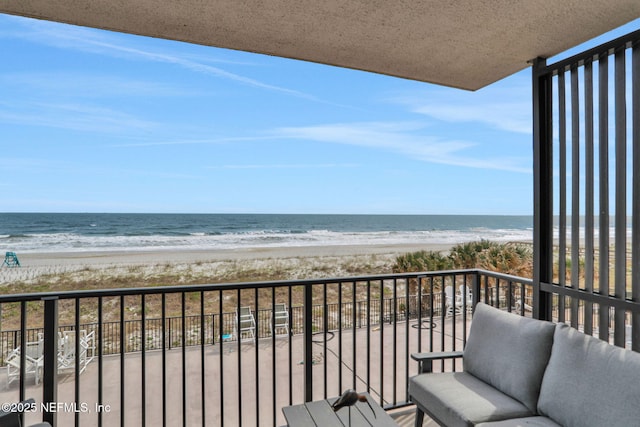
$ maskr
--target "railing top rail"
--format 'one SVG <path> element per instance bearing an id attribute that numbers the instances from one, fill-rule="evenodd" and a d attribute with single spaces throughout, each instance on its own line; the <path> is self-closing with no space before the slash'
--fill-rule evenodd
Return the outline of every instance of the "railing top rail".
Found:
<path id="1" fill-rule="evenodd" d="M 494 276 L 507 277 L 498 273 L 486 272 L 476 269 L 463 269 L 459 270 L 452 270 L 429 272 L 419 272 L 388 274 L 369 276 L 361 276 L 315 279 L 251 282 L 212 284 L 164 286 L 89 290 L 29 293 L 6 295 L 0 295 L 0 303 L 43 300 L 48 299 L 66 299 L 108 297 L 147 294 L 164 294 L 188 292 L 200 292 L 265 288 L 344 283 L 391 280 L 396 279 L 411 279 L 420 277 L 468 274 L 476 274 L 480 272 Z M 512 277 L 516 280 L 523 281 L 528 279 Z"/>
<path id="2" fill-rule="evenodd" d="M 518 276 L 502 273 L 485 270 L 480 270 L 475 270 L 476 273 L 483 276 L 486 276 L 495 278 L 514 282 L 518 282 L 527 285 L 533 285 L 533 281 L 534 280 Z"/>
<path id="3" fill-rule="evenodd" d="M 515 281 L 526 284 L 533 284 L 531 279 L 478 269 L 461 269 L 459 270 L 451 270 L 403 273 L 368 276 L 360 276 L 318 279 L 252 282 L 213 284 L 144 287 L 109 289 L 32 293 L 5 295 L 0 295 L 0 303 L 43 300 L 50 299 L 67 299 L 108 297 L 149 294 L 164 294 L 188 292 L 202 292 L 283 287 L 361 282 L 380 281 L 398 279 L 413 279 L 423 277 L 432 277 L 471 274 L 477 274 L 507 280 Z"/>
<path id="4" fill-rule="evenodd" d="M 569 71 L 571 67 L 582 66 L 585 62 L 597 60 L 603 56 L 608 56 L 614 54 L 616 50 L 630 48 L 635 43 L 640 42 L 640 30 L 630 33 L 588 50 L 557 62 L 547 65 L 541 74 L 547 74 L 556 75 L 560 72 L 564 72 Z"/>

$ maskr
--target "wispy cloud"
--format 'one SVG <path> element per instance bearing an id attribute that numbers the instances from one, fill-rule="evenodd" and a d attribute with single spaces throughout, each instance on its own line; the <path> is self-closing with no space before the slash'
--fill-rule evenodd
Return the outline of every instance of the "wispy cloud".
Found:
<path id="1" fill-rule="evenodd" d="M 233 142 L 248 142 L 264 140 L 272 140 L 276 138 L 273 136 L 243 136 L 239 137 L 225 137 L 196 139 L 182 139 L 158 141 L 135 142 L 131 143 L 122 143 L 110 145 L 113 148 L 128 148 L 162 146 L 194 145 L 212 145 Z"/>
<path id="2" fill-rule="evenodd" d="M 392 101 L 407 105 L 411 111 L 428 116 L 432 118 L 450 123 L 476 123 L 504 131 L 527 134 L 532 134 L 532 122 L 530 86 L 523 85 L 505 86 L 498 83 L 494 85 L 477 92 L 470 92 L 448 89 L 432 89 L 428 93 L 401 95 L 392 98 Z"/>
<path id="3" fill-rule="evenodd" d="M 522 166 L 518 159 L 508 158 L 489 158 L 483 159 L 464 155 L 464 151 L 474 147 L 478 144 L 469 141 L 446 139 L 435 136 L 421 134 L 426 125 L 413 122 L 373 122 L 369 123 L 334 124 L 303 127 L 289 127 L 276 129 L 274 133 L 282 138 L 292 138 L 365 147 L 398 153 L 417 160 L 428 162 L 476 168 L 503 170 L 526 173 L 530 173 L 530 168 Z"/>
<path id="4" fill-rule="evenodd" d="M 165 84 L 157 82 L 137 80 L 101 74 L 86 74 L 70 72 L 51 72 L 38 72 L 0 75 L 0 84 L 12 88 L 20 93 L 25 92 L 40 95 L 54 95 L 59 98 L 79 97 L 86 98 L 140 97 L 201 96 L 204 92 L 182 88 L 172 84 Z"/>
<path id="5" fill-rule="evenodd" d="M 36 103 L 23 104 L 17 103 L 0 103 L 0 122 L 32 126 L 41 126 L 81 131 L 104 132 L 115 132 L 122 133 L 123 129 L 146 131 L 159 127 L 159 123 L 143 120 L 123 112 L 103 107 L 70 103 L 66 104 Z"/>
<path id="6" fill-rule="evenodd" d="M 20 18 L 20 23 L 29 29 L 23 31 L 10 33 L 0 32 L 0 37 L 10 37 L 26 39 L 30 41 L 64 49 L 76 50 L 98 54 L 170 64 L 175 65 L 196 72 L 230 80 L 242 84 L 301 98 L 317 101 L 324 102 L 310 94 L 280 86 L 270 84 L 248 77 L 227 71 L 221 68 L 206 64 L 175 53 L 154 52 L 124 45 L 118 42 L 118 36 L 74 26 Z"/>
<path id="7" fill-rule="evenodd" d="M 360 166 L 354 163 L 331 163 L 317 164 L 307 163 L 305 164 L 238 164 L 215 166 L 211 166 L 210 169 L 236 169 L 240 170 L 249 169 L 253 170 L 260 169 L 322 169 L 345 168 L 355 168 Z"/>

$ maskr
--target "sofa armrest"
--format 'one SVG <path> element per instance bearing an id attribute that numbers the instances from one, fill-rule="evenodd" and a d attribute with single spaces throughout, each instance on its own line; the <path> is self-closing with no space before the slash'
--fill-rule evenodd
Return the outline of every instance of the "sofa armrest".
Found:
<path id="1" fill-rule="evenodd" d="M 415 360 L 419 363 L 419 373 L 428 373 L 432 372 L 432 364 L 434 360 L 454 359 L 463 357 L 463 351 L 453 351 L 451 352 L 439 352 L 419 353 L 415 353 L 411 354 L 411 358 Z"/>

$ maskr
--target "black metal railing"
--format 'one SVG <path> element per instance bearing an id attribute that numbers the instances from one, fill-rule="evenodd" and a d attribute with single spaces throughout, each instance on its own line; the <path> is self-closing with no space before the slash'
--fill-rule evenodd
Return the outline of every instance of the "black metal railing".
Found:
<path id="1" fill-rule="evenodd" d="M 385 409 L 408 405 L 407 380 L 418 369 L 410 361 L 411 352 L 463 349 L 475 300 L 530 316 L 534 290 L 531 280 L 477 270 L 454 271 L 295 281 L 125 289 L 2 296 L 0 302 L 5 322 L 10 314 L 19 317 L 21 327 L 16 331 L 2 331 L 2 342 L 8 353 L 24 343 L 44 339 L 44 354 L 36 369 L 31 371 L 27 358 L 20 357 L 18 378 L 0 392 L 3 401 L 16 401 L 33 396 L 38 403 L 63 402 L 62 410 L 44 405 L 39 412 L 26 414 L 28 424 L 43 418 L 55 425 L 283 425 L 282 406 L 338 395 L 347 387 L 369 392 Z M 248 305 L 255 314 L 255 339 L 238 339 L 235 312 Z M 273 334 L 271 329 L 273 308 L 282 302 L 288 309 L 289 334 Z M 61 350 L 70 345 L 77 356 L 71 369 L 59 370 Z M 58 314 L 74 318 L 70 325 L 58 326 Z M 96 338 L 89 350 L 82 338 L 86 334 Z M 454 290 L 463 296 L 446 299 L 447 291 Z M 62 331 L 80 331 L 67 340 Z"/>
<path id="2" fill-rule="evenodd" d="M 145 318 L 146 337 L 141 341 L 142 319 L 125 320 L 124 325 L 125 344 L 124 353 L 141 352 L 143 341 L 146 350 L 159 350 L 164 346 L 169 349 L 182 346 L 182 323 L 184 319 L 186 332 L 185 346 L 196 346 L 202 344 L 202 335 L 197 333 L 201 326 L 205 329 L 204 344 L 215 344 L 223 339 L 217 332 L 221 321 L 226 334 L 225 341 L 233 342 L 239 338 L 233 332 L 236 315 L 233 311 L 220 314 L 208 313 L 203 316 L 195 315 L 166 317 L 164 326 L 161 318 Z M 434 301 L 434 314 L 438 315 L 442 305 L 442 293 L 432 295 L 423 293 L 420 297 L 414 294 L 407 298 L 375 300 L 369 302 L 370 316 L 367 316 L 367 300 L 356 301 L 355 316 L 356 327 L 360 328 L 369 324 L 392 323 L 395 319 L 399 321 L 416 319 L 418 315 L 418 299 Z M 327 312 L 328 317 L 327 328 L 330 332 L 339 330 L 338 313 L 342 314 L 342 328 L 350 328 L 353 320 L 353 302 L 343 302 L 340 308 L 337 303 L 313 304 L 314 331 L 323 331 L 323 309 Z M 120 346 L 121 323 L 117 321 L 102 322 L 102 355 L 119 354 L 122 350 Z M 20 329 L 0 331 L 0 366 L 4 364 L 6 355 L 20 345 Z M 267 338 L 274 333 L 271 327 L 272 309 L 260 309 L 254 313 L 258 327 L 255 332 L 256 339 Z M 287 326 L 292 334 L 303 334 L 304 306 L 294 306 L 287 309 L 291 311 L 291 324 Z M 33 342 L 43 337 L 44 328 L 27 328 L 26 335 L 27 342 Z M 80 330 L 96 335 L 98 331 L 98 322 L 80 323 Z M 58 326 L 61 333 L 75 330 L 75 325 Z"/>

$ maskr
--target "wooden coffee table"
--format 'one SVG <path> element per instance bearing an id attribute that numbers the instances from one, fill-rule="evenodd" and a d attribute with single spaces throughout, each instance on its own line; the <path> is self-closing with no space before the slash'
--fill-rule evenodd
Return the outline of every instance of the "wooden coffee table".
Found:
<path id="1" fill-rule="evenodd" d="M 364 402 L 358 402 L 351 407 L 344 407 L 334 412 L 331 405 L 338 397 L 316 401 L 282 408 L 283 412 L 289 427 L 308 426 L 337 427 L 397 427 L 398 425 L 393 420 L 369 395 L 365 393 L 371 406 Z"/>

